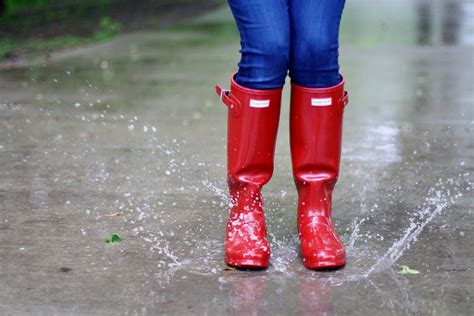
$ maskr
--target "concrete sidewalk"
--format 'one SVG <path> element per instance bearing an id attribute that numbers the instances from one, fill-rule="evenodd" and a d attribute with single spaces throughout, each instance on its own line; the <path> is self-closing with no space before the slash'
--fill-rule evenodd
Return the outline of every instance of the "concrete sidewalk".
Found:
<path id="1" fill-rule="evenodd" d="M 271 267 L 265 271 L 253 272 L 226 269 L 223 260 L 223 237 L 229 202 L 225 180 L 226 110 L 213 93 L 214 83 L 226 84 L 239 59 L 239 39 L 228 7 L 169 29 L 123 35 L 107 43 L 55 54 L 50 60 L 0 72 L 0 314 L 175 314 L 224 315 L 407 314 L 474 315 L 473 232 L 473 79 L 474 11 L 471 1 L 396 1 L 354 0 L 347 3 L 342 28 L 340 57 L 351 100 L 345 114 L 343 154 L 340 177 L 334 197 L 334 218 L 349 253 L 346 268 L 329 272 L 307 271 L 299 258 L 295 221 L 296 193 L 291 175 L 288 139 L 288 93 L 285 89 L 273 180 L 263 189 L 272 250 Z M 103 241 L 116 232 L 123 240 L 113 245 Z M 401 264 L 417 270 L 420 274 L 399 274 Z"/>

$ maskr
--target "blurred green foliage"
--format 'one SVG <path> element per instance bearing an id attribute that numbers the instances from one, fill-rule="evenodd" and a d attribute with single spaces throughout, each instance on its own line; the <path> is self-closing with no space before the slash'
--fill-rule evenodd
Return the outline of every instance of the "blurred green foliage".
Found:
<path id="1" fill-rule="evenodd" d="M 67 34 L 47 39 L 34 37 L 18 42 L 19 41 L 14 41 L 12 37 L 7 37 L 0 39 L 0 61 L 10 58 L 14 58 L 18 55 L 27 52 L 34 55 L 38 54 L 41 55 L 50 51 L 67 48 L 71 48 L 99 41 L 105 41 L 112 38 L 122 29 L 122 25 L 108 17 L 101 17 L 99 24 L 99 29 L 91 36 L 79 36 Z"/>
<path id="2" fill-rule="evenodd" d="M 74 7 L 75 14 L 78 15 L 85 13 L 92 9 L 98 12 L 103 11 L 107 6 L 111 5 L 112 0 L 0 0 L 0 2 L 3 1 L 3 6 L 0 5 L 0 18 L 5 19 L 27 11 L 28 12 L 39 12 L 43 19 L 56 19 L 61 16 L 65 17 L 70 14 L 70 9 Z M 30 17 L 34 20 L 34 15 Z"/>
<path id="3" fill-rule="evenodd" d="M 48 56 L 53 50 L 72 48 L 87 44 L 111 39 L 120 32 L 141 29 L 154 28 L 171 22 L 194 16 L 195 13 L 204 11 L 218 4 L 223 4 L 226 0 L 206 0 L 202 1 L 192 0 L 50 0 L 0 0 L 0 63 L 4 60 L 17 60 L 25 57 Z M 174 17 L 167 22 L 163 17 L 168 15 Z M 207 31 L 212 32 L 212 25 L 210 25 Z"/>
<path id="4" fill-rule="evenodd" d="M 5 39 L 0 39 L 0 60 L 1 60 L 12 57 L 13 45 L 13 40 L 10 38 L 3 38 Z"/>
<path id="5" fill-rule="evenodd" d="M 99 25 L 100 29 L 94 34 L 94 39 L 101 41 L 102 40 L 106 40 L 111 38 L 116 34 L 122 29 L 122 25 L 118 22 L 112 20 L 111 18 L 107 17 L 102 17 Z"/>
<path id="6" fill-rule="evenodd" d="M 52 1 L 50 0 L 4 0 L 4 4 L 5 6 L 3 15 L 9 15 L 15 12 L 28 7 L 39 7 L 44 6 L 50 3 Z"/>

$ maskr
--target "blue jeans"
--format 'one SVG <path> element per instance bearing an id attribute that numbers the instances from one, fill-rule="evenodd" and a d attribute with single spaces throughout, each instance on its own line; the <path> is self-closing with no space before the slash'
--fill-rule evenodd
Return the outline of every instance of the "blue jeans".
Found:
<path id="1" fill-rule="evenodd" d="M 345 0 L 227 0 L 231 9 L 240 33 L 241 41 L 241 59 L 239 63 L 239 69 L 235 79 L 242 86 L 253 89 L 271 89 L 283 87 L 288 71 L 292 82 L 305 87 L 327 87 L 335 85 L 340 82 L 338 56 L 338 43 L 339 27 Z"/>

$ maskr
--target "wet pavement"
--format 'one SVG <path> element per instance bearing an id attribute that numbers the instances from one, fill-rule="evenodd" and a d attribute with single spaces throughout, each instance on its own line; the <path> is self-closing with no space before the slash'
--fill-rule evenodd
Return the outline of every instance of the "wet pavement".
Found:
<path id="1" fill-rule="evenodd" d="M 0 314 L 186 314 L 287 315 L 401 314 L 474 315 L 473 228 L 473 89 L 474 3 L 470 1 L 393 1 L 387 2 L 354 0 L 347 3 L 341 33 L 341 62 L 351 100 L 346 110 L 341 175 L 335 192 L 334 217 L 349 255 L 345 269 L 327 272 L 306 271 L 299 256 L 295 226 L 296 194 L 291 175 L 288 139 L 288 92 L 286 88 L 277 147 L 274 177 L 263 190 L 272 250 L 271 266 L 265 271 L 252 272 L 226 269 L 223 260 L 223 237 L 229 201 L 225 180 L 226 108 L 214 97 L 213 83 L 226 84 L 238 60 L 238 35 L 227 7 L 165 30 L 141 32 L 119 36 L 110 42 L 52 55 L 49 61 L 32 63 L 0 72 Z M 121 243 L 107 244 L 103 240 L 115 232 L 123 238 Z M 399 274 L 402 264 L 418 270 L 419 274 Z"/>

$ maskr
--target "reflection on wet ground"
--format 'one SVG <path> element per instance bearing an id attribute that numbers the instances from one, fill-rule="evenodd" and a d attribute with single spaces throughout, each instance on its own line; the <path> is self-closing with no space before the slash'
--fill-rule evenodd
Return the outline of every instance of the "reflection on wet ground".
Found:
<path id="1" fill-rule="evenodd" d="M 384 3 L 354 0 L 347 4 L 341 36 L 341 63 L 352 99 L 346 113 L 341 176 L 335 194 L 334 216 L 348 251 L 348 264 L 344 269 L 328 272 L 307 271 L 301 264 L 295 227 L 296 193 L 291 176 L 288 142 L 288 90 L 279 131 L 274 177 L 264 190 L 272 252 L 272 266 L 264 271 L 252 272 L 227 269 L 223 264 L 223 236 L 229 201 L 225 181 L 225 109 L 214 96 L 213 83 L 226 83 L 238 59 L 238 36 L 227 8 L 164 31 L 124 35 L 111 42 L 53 55 L 50 61 L 0 72 L 0 306 L 2 312 L 9 313 L 188 314 L 346 314 L 351 313 L 472 314 L 472 194 L 473 144 L 472 140 L 473 4 L 467 1 L 401 1 Z M 417 275 L 399 275 L 399 265 L 407 265 L 421 272 Z M 110 246 L 103 240 L 116 232 L 124 241 Z"/>

